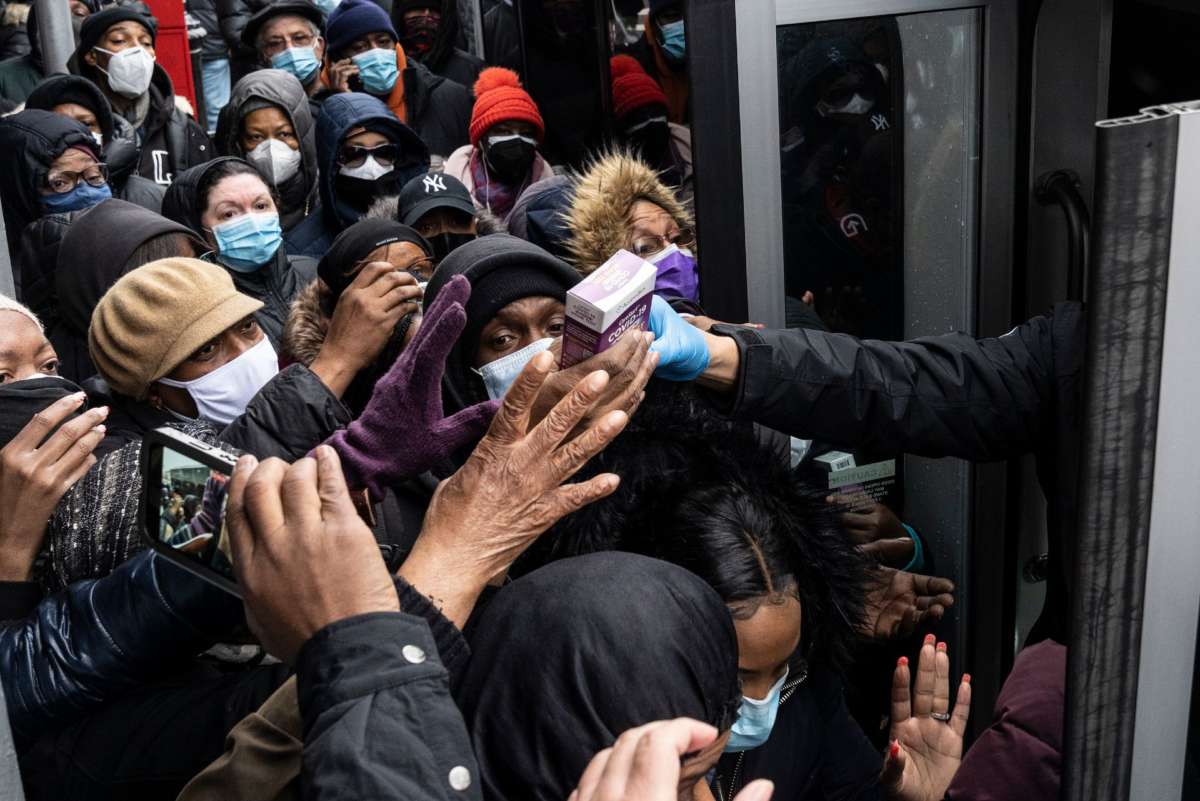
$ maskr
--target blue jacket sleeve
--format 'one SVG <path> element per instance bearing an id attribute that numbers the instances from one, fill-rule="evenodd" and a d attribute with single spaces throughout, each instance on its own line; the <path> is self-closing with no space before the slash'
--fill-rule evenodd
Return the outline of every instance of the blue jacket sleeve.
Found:
<path id="1" fill-rule="evenodd" d="M 242 620 L 242 602 L 149 551 L 143 551 L 103 578 L 78 582 L 40 602 L 27 619 L 0 628 L 0 679 L 7 701 L 10 721 L 18 741 L 30 738 L 49 727 L 62 725 L 124 692 L 139 686 L 207 648 Z"/>

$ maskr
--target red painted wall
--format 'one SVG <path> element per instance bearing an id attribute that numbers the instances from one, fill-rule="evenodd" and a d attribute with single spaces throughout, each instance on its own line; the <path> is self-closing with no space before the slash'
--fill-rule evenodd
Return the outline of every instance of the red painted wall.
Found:
<path id="1" fill-rule="evenodd" d="M 176 94 L 186 97 L 195 109 L 197 107 L 182 0 L 145 0 L 158 22 L 158 31 L 156 39 L 156 60 L 168 74 L 174 86 Z"/>

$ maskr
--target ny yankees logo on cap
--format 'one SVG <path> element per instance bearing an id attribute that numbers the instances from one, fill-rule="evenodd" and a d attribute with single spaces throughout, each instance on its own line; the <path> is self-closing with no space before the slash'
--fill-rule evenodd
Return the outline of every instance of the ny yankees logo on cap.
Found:
<path id="1" fill-rule="evenodd" d="M 437 192 L 443 192 L 448 190 L 441 174 L 428 174 L 423 179 L 423 183 L 426 194 Z"/>

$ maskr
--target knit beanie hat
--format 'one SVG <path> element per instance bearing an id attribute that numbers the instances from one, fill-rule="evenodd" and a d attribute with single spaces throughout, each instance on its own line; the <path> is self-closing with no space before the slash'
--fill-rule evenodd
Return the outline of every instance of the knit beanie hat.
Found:
<path id="1" fill-rule="evenodd" d="M 0 293 L 0 311 L 9 311 L 18 313 L 24 315 L 36 325 L 40 331 L 44 331 L 42 324 L 35 314 L 27 307 L 14 299 Z"/>
<path id="2" fill-rule="evenodd" d="M 615 55 L 610 62 L 611 78 L 614 114 L 617 119 L 623 118 L 631 112 L 649 105 L 657 104 L 666 107 L 668 103 L 666 95 L 655 79 L 647 74 L 639 62 L 630 55 Z"/>
<path id="3" fill-rule="evenodd" d="M 198 349 L 225 330 L 261 308 L 264 303 L 239 293 L 227 271 L 220 266 L 196 259 L 168 258 L 148 263 L 126 274 L 102 297 L 93 313 L 88 333 L 89 353 L 100 374 L 117 393 L 141 400 L 152 383 L 168 375 Z"/>
<path id="4" fill-rule="evenodd" d="M 537 106 L 529 94 L 524 90 L 517 74 L 510 69 L 497 67 L 483 69 L 473 87 L 476 99 L 469 128 L 469 136 L 472 146 L 476 146 L 487 130 L 499 123 L 509 121 L 521 121 L 531 123 L 536 129 L 539 142 L 544 136 L 544 123 Z"/>
<path id="5" fill-rule="evenodd" d="M 326 27 L 327 52 L 335 56 L 341 53 L 354 41 L 374 32 L 386 32 L 398 41 L 398 36 L 387 13 L 372 0 L 343 0 L 329 15 Z"/>
<path id="6" fill-rule="evenodd" d="M 156 25 L 146 16 L 128 7 L 120 6 L 106 9 L 98 13 L 85 17 L 80 28 L 79 46 L 76 51 L 77 57 L 82 60 L 83 55 L 97 45 L 107 30 L 118 23 L 125 21 L 131 21 L 139 23 L 149 31 L 152 41 L 156 41 L 157 31 Z"/>

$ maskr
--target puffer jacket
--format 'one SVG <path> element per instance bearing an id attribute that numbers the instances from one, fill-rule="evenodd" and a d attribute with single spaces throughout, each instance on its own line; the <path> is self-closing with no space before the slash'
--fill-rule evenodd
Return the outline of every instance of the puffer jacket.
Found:
<path id="1" fill-rule="evenodd" d="M 404 155 L 395 163 L 393 172 L 386 177 L 397 191 L 410 179 L 429 171 L 429 148 L 411 128 L 399 121 L 382 101 L 370 95 L 359 93 L 343 93 L 330 96 L 324 103 L 317 125 L 316 142 L 319 176 L 320 208 L 288 233 L 284 239 L 284 246 L 289 254 L 322 257 L 339 233 L 365 215 L 338 198 L 335 189 L 335 180 L 338 172 L 337 157 L 339 149 L 349 130 L 369 123 L 373 130 L 383 131 L 390 141 L 400 144 Z"/>
<path id="2" fill-rule="evenodd" d="M 153 76 L 149 90 L 150 104 L 146 117 L 135 133 L 137 148 L 137 174 L 161 186 L 168 186 L 176 175 L 193 166 L 206 162 L 216 155 L 203 126 L 176 107 L 174 87 L 167 73 L 159 64 L 155 64 Z M 84 54 L 77 50 L 68 63 L 71 73 L 90 79 L 89 73 L 96 74 L 82 60 Z"/>
<path id="3" fill-rule="evenodd" d="M 264 306 L 255 313 L 255 318 L 277 351 L 293 297 L 316 276 L 316 260 L 302 256 L 289 256 L 281 246 L 267 263 L 254 273 L 227 269 L 238 291 L 263 302 Z M 204 233 L 201 216 L 203 210 L 198 204 L 198 186 L 207 172 L 229 158 L 218 158 L 182 173 L 168 190 L 164 198 L 163 215 L 189 228 L 203 239 Z M 215 254 L 208 254 L 205 259 L 216 261 Z"/>
<path id="4" fill-rule="evenodd" d="M 132 202 L 156 213 L 160 211 L 163 192 L 163 187 L 137 174 L 139 155 L 135 133 L 129 122 L 113 113 L 110 103 L 98 87 L 88 79 L 75 75 L 53 75 L 40 82 L 27 99 L 25 107 L 50 111 L 72 96 L 88 98 L 87 107 L 95 114 L 103 139 L 101 158 L 108 167 L 108 181 L 114 197 Z"/>
<path id="5" fill-rule="evenodd" d="M 905 452 L 932 458 L 951 456 L 973 461 L 996 461 L 1034 453 L 1039 480 L 1046 498 L 1051 561 L 1046 607 L 1029 640 L 1066 639 L 1068 616 L 1065 565 L 1071 564 L 1069 533 L 1077 512 L 1079 455 L 1082 432 L 1082 384 L 1086 339 L 1086 315 L 1080 303 L 1057 304 L 1049 315 L 1036 317 L 1000 337 L 979 339 L 956 333 L 904 342 L 882 342 L 811 330 L 756 330 L 718 324 L 712 333 L 734 338 L 741 355 L 737 385 L 732 395 L 715 397 L 734 418 L 749 420 L 802 439 L 818 439 L 840 447 L 861 447 L 885 453 Z"/>
<path id="6" fill-rule="evenodd" d="M 315 139 L 316 133 L 308 97 L 301 83 L 290 73 L 273 69 L 262 69 L 248 74 L 233 87 L 229 101 L 220 114 L 216 135 L 216 146 L 220 155 L 246 158 L 240 143 L 242 122 L 248 111 L 243 111 L 249 102 L 264 101 L 279 107 L 287 116 L 300 143 L 301 165 L 296 175 L 275 188 L 278 197 L 281 225 L 286 233 L 303 220 L 308 213 L 316 208 L 318 200 L 318 171 Z M 271 176 L 264 176 L 270 184 Z"/>
<path id="7" fill-rule="evenodd" d="M 18 740 L 27 739 L 88 712 L 121 693 L 145 683 L 212 645 L 242 620 L 241 601 L 151 552 L 143 552 L 101 579 L 79 582 L 41 601 L 24 620 L 0 627 L 0 679 L 8 704 L 9 719 Z"/>
<path id="8" fill-rule="evenodd" d="M 199 54 L 202 61 L 209 61 L 218 60 L 229 57 L 229 50 L 223 38 L 215 0 L 187 0 L 186 9 L 196 20 L 204 30 L 206 35 L 200 39 L 200 47 Z"/>

